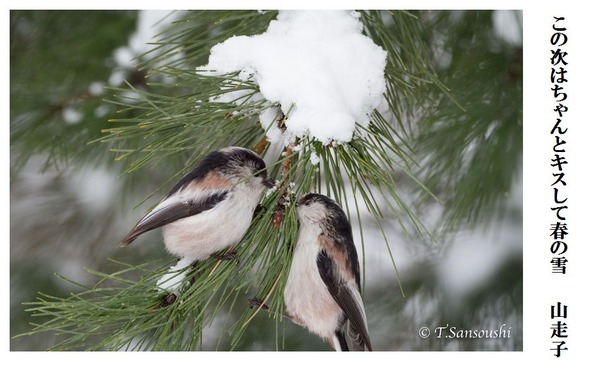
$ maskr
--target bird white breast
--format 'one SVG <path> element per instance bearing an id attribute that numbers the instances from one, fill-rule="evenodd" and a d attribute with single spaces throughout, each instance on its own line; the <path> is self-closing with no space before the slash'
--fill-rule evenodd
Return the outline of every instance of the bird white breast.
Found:
<path id="1" fill-rule="evenodd" d="M 163 229 L 163 234 L 165 245 L 168 251 L 177 256 L 188 259 L 204 260 L 214 253 L 228 248 L 237 244 L 242 238 L 250 225 L 255 208 L 261 198 L 261 193 L 255 194 L 240 190 L 236 187 L 227 199 L 221 202 L 213 208 L 195 215 L 178 220 L 167 225 Z"/>
<path id="2" fill-rule="evenodd" d="M 284 298 L 288 314 L 300 325 L 305 327 L 325 339 L 330 338 L 335 331 L 343 314 L 342 310 L 333 299 L 320 276 L 316 260 L 320 249 L 317 239 L 321 230 L 315 225 L 311 226 L 301 225 L 299 236 L 284 293 Z"/>

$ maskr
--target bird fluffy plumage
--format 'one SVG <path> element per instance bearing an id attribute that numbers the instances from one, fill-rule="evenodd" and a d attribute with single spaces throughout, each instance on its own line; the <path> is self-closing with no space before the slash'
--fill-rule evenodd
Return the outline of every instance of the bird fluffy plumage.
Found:
<path id="1" fill-rule="evenodd" d="M 121 246 L 127 246 L 143 233 L 163 226 L 163 236 L 166 249 L 181 259 L 158 283 L 159 287 L 172 291 L 177 290 L 184 277 L 179 271 L 196 261 L 206 259 L 215 253 L 235 246 L 241 239 L 250 225 L 254 211 L 261 199 L 265 189 L 273 185 L 272 180 L 268 178 L 265 163 L 257 154 L 247 149 L 238 147 L 228 147 L 208 154 L 195 169 L 183 177 L 160 203 L 142 218 L 122 240 Z"/>
<path id="2" fill-rule="evenodd" d="M 353 242 L 351 226 L 344 212 L 334 201 L 320 194 L 307 194 L 298 201 L 298 213 L 300 221 L 300 231 L 285 289 L 284 296 L 287 311 L 293 321 L 325 339 L 335 350 L 372 350 L 365 311 L 360 289 L 360 269 L 356 249 Z M 349 339 L 351 348 L 347 345 Z"/>

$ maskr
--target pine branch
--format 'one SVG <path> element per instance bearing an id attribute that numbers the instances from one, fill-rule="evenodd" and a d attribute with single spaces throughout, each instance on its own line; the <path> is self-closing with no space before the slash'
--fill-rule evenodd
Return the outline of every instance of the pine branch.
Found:
<path id="1" fill-rule="evenodd" d="M 453 231 L 459 227 L 470 226 L 489 221 L 505 212 L 505 197 L 511 190 L 522 162 L 522 48 L 518 47 L 498 47 L 507 46 L 493 31 L 490 11 L 464 13 L 460 22 L 448 23 L 449 13 L 434 13 L 423 26 L 428 35 L 441 42 L 441 50 L 451 54 L 449 64 L 438 73 L 452 92 L 452 97 L 446 94 L 437 94 L 434 101 L 435 108 L 420 120 L 421 131 L 415 141 L 426 162 L 419 173 L 427 187 L 444 194 L 445 214 L 439 231 Z M 461 112 L 457 113 L 456 101 L 460 102 Z M 486 85 L 485 91 L 472 85 Z M 456 38 L 439 40 L 439 36 Z M 468 54 L 463 48 L 468 45 Z"/>
<path id="2" fill-rule="evenodd" d="M 79 349 L 190 350 L 201 349 L 203 330 L 222 313 L 231 315 L 236 302 L 258 297 L 268 303 L 276 319 L 285 312 L 283 294 L 297 236 L 298 224 L 294 204 L 297 196 L 309 192 L 320 192 L 333 198 L 351 215 L 356 215 L 360 224 L 354 234 L 364 240 L 361 223 L 367 218 L 373 219 L 388 242 L 383 227 L 390 215 L 407 235 L 428 236 L 427 230 L 407 202 L 398 193 L 397 175 L 410 178 L 417 189 L 426 189 L 412 171 L 417 166 L 410 132 L 401 125 L 430 99 L 429 91 L 432 86 L 440 90 L 441 84 L 421 54 L 424 44 L 419 41 L 420 23 L 412 14 L 401 12 L 362 12 L 366 31 L 391 54 L 387 70 L 388 89 L 386 93 L 390 113 L 374 113 L 368 126 L 356 129 L 356 136 L 346 144 L 324 143 L 305 137 L 275 153 L 280 156 L 266 168 L 279 185 L 263 199 L 260 211 L 236 249 L 241 262 L 219 260 L 218 256 L 184 270 L 189 286 L 176 296 L 156 291 L 156 281 L 167 269 L 157 261 L 138 266 L 121 263 L 123 270 L 110 274 L 92 272 L 101 281 L 67 298 L 43 295 L 27 309 L 42 320 L 31 333 L 54 332 L 66 338 L 54 349 Z M 119 160 L 128 162 L 127 174 L 136 175 L 151 162 L 155 164 L 185 156 L 184 172 L 210 151 L 229 145 L 245 146 L 263 153 L 271 153 L 276 146 L 265 141 L 265 132 L 258 120 L 259 113 L 278 106 L 265 100 L 255 100 L 259 89 L 253 83 L 240 81 L 236 74 L 220 75 L 199 75 L 189 69 L 204 62 L 209 48 L 217 40 L 236 33 L 262 32 L 274 15 L 245 12 L 194 13 L 161 38 L 154 58 L 148 59 L 144 66 L 177 81 L 173 84 L 149 84 L 146 89 L 132 86 L 115 90 L 117 96 L 109 101 L 119 106 L 127 118 L 113 121 L 118 127 L 106 129 L 96 145 L 108 144 Z M 259 311 L 249 308 L 227 328 L 231 336 L 231 348 L 236 348 Z M 214 99 L 232 91 L 239 92 L 238 102 L 224 102 Z M 277 127 L 286 132 L 283 112 Z M 141 274 L 139 279 L 127 278 L 129 271 Z M 367 272 L 365 258 L 363 252 L 363 272 Z M 216 14 L 220 29 L 212 22 Z M 186 53 L 184 57 L 177 56 L 179 49 Z M 387 14 L 392 22 L 384 20 Z"/>

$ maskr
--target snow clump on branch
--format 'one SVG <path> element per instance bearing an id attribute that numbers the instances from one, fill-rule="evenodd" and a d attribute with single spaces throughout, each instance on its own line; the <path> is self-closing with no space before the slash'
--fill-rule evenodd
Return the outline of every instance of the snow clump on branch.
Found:
<path id="1" fill-rule="evenodd" d="M 386 89 L 384 74 L 387 53 L 362 32 L 363 28 L 359 13 L 344 11 L 280 11 L 277 18 L 271 22 L 265 33 L 253 36 L 235 36 L 213 47 L 207 65 L 198 68 L 198 74 L 220 75 L 239 72 L 240 81 L 251 81 L 257 85 L 261 96 L 254 99 L 262 98 L 280 106 L 282 112 L 287 115 L 284 135 L 276 125 L 267 129 L 268 124 L 277 123 L 273 109 L 262 111 L 260 120 L 271 142 L 281 141 L 283 136 L 286 144 L 293 144 L 296 139 L 307 136 L 325 144 L 350 142 L 354 136 L 356 125 L 367 127 L 372 110 L 385 106 L 384 93 Z M 237 96 L 227 93 L 219 97 L 218 101 L 234 101 Z"/>

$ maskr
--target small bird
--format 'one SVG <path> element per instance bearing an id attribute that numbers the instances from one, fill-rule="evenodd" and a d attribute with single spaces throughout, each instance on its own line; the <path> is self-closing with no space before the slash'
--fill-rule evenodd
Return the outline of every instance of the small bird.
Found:
<path id="1" fill-rule="evenodd" d="M 196 261 L 204 260 L 217 252 L 231 248 L 238 244 L 249 227 L 255 210 L 259 203 L 266 188 L 270 188 L 275 184 L 268 176 L 266 165 L 259 155 L 252 151 L 241 147 L 228 147 L 209 153 L 196 168 L 182 178 L 161 202 L 143 217 L 122 240 L 120 246 L 127 246 L 143 233 L 162 227 L 165 246 L 168 251 L 181 259 L 157 282 L 158 288 L 173 292 L 178 290 L 185 276 L 182 270 Z"/>
<path id="2" fill-rule="evenodd" d="M 361 297 L 360 280 L 360 270 L 357 252 L 353 241 L 351 225 L 342 209 L 332 199 L 320 194 L 309 193 L 299 199 L 297 206 L 300 223 L 299 235 L 284 293 L 284 300 L 290 319 L 295 323 L 306 328 L 329 342 L 332 348 L 338 351 L 349 351 L 346 334 L 351 342 L 352 350 L 372 350 L 364 305 Z"/>

